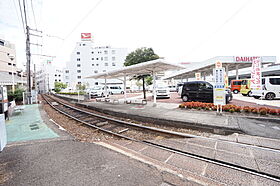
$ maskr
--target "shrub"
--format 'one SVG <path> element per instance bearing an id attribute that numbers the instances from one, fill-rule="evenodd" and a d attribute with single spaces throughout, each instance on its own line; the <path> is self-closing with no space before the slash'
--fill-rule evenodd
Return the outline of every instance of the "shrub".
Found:
<path id="1" fill-rule="evenodd" d="M 269 114 L 273 115 L 277 115 L 277 111 L 278 113 L 277 109 L 269 109 Z"/>
<path id="2" fill-rule="evenodd" d="M 243 111 L 247 113 L 251 111 L 251 108 L 248 106 L 244 106 L 243 109 Z"/>
<path id="3" fill-rule="evenodd" d="M 19 88 L 17 88 L 16 90 L 15 88 L 14 94 L 12 91 L 8 91 L 7 95 L 8 97 L 8 101 L 11 101 L 16 100 L 14 101 L 19 102 L 23 100 L 23 94 L 24 90 Z"/>
<path id="4" fill-rule="evenodd" d="M 259 109 L 257 108 L 253 108 L 252 107 L 251 112 L 256 114 L 259 113 Z"/>

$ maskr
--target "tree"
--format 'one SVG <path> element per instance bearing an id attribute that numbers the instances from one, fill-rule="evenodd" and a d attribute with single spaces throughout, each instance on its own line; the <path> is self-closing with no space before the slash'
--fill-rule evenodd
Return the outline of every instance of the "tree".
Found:
<path id="1" fill-rule="evenodd" d="M 76 88 L 80 93 L 80 91 L 83 92 L 84 92 L 84 91 L 86 88 L 87 87 L 86 84 L 76 84 Z"/>
<path id="2" fill-rule="evenodd" d="M 9 101 L 16 100 L 14 101 L 19 102 L 23 100 L 23 95 L 24 89 L 18 88 L 16 88 L 14 92 L 14 94 L 12 91 L 8 91 L 8 99 Z"/>
<path id="3" fill-rule="evenodd" d="M 145 62 L 157 59 L 159 59 L 159 56 L 156 54 L 154 52 L 152 48 L 148 48 L 144 47 L 143 48 L 139 48 L 132 52 L 126 57 L 124 65 L 127 66 L 129 66 Z M 140 80 L 142 79 L 143 91 L 144 95 L 144 99 L 146 99 L 145 83 L 145 79 L 147 79 L 149 83 L 150 84 L 152 80 L 150 74 L 145 74 L 138 76 L 134 77 L 135 79 Z"/>
<path id="4" fill-rule="evenodd" d="M 54 90 L 56 93 L 61 91 L 61 89 L 67 88 L 67 85 L 61 82 L 55 82 L 55 86 Z"/>

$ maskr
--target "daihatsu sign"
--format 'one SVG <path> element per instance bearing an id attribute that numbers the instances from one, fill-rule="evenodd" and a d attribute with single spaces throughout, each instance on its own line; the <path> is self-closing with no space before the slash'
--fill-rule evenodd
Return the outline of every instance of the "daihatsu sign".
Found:
<path id="1" fill-rule="evenodd" d="M 81 33 L 81 40 L 84 41 L 90 41 L 91 39 L 91 33 Z"/>
<path id="2" fill-rule="evenodd" d="M 238 63 L 243 63 L 241 62 L 246 63 L 252 63 L 254 60 L 259 59 L 261 58 L 258 56 L 235 56 L 235 62 Z"/>

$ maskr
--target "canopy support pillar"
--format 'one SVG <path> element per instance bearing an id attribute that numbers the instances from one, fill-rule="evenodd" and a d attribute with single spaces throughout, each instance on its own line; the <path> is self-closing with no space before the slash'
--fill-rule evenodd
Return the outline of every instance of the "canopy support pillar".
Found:
<path id="1" fill-rule="evenodd" d="M 156 76 L 154 71 L 152 72 L 153 76 L 153 106 L 156 107 Z"/>
<path id="2" fill-rule="evenodd" d="M 108 97 L 107 84 L 107 76 L 105 76 L 105 97 Z"/>
<path id="3" fill-rule="evenodd" d="M 124 76 L 124 102 L 126 103 L 127 102 L 127 98 L 126 87 L 126 73 Z"/>
<path id="4" fill-rule="evenodd" d="M 239 80 L 239 74 L 238 73 L 239 69 L 239 65 L 236 65 L 236 80 Z"/>

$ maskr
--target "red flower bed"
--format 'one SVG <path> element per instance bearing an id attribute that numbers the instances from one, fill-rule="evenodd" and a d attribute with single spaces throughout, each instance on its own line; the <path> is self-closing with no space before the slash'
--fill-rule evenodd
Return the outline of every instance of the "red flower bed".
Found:
<path id="1" fill-rule="evenodd" d="M 254 114 L 267 115 L 267 114 L 276 115 L 280 116 L 280 109 L 270 109 L 266 107 L 261 107 L 259 108 L 246 106 L 242 107 L 228 104 L 229 105 L 226 105 L 222 106 L 223 111 L 227 112 L 231 112 L 231 113 L 235 112 L 254 113 Z M 212 103 L 194 102 L 186 102 L 179 105 L 179 108 L 194 109 L 202 110 L 200 109 L 207 110 L 211 110 L 215 111 L 217 110 L 217 106 Z"/>

